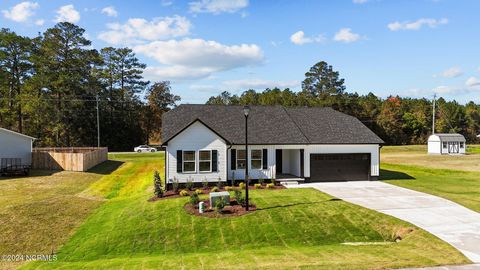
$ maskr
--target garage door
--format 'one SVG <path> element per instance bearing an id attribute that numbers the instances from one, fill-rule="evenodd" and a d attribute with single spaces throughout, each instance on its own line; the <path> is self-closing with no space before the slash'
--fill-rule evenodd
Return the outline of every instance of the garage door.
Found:
<path id="1" fill-rule="evenodd" d="M 310 154 L 310 181 L 314 182 L 333 181 L 352 181 L 369 180 L 370 162 L 370 153 L 363 153 L 361 154 Z"/>

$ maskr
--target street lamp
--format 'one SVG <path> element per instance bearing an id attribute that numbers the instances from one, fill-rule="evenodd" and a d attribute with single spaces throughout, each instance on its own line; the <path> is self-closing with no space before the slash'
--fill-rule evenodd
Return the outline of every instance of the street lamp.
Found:
<path id="1" fill-rule="evenodd" d="M 246 212 L 247 211 L 249 211 L 249 199 L 248 195 L 249 187 L 249 180 L 248 169 L 249 165 L 248 156 L 248 116 L 250 111 L 250 107 L 247 105 L 245 105 L 243 111 L 244 109 L 245 121 L 245 152 L 246 158 L 245 156 L 246 161 L 245 170 L 245 183 L 246 181 L 245 190 Z"/>

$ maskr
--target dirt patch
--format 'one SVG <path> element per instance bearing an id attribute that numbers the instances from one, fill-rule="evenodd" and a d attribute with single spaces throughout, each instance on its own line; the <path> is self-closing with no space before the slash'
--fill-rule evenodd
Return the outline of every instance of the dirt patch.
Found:
<path id="1" fill-rule="evenodd" d="M 203 202 L 205 205 L 205 209 L 204 213 L 200 213 L 198 205 L 193 205 L 189 203 L 184 204 L 184 208 L 188 214 L 199 216 L 212 218 L 216 218 L 233 217 L 241 216 L 257 211 L 256 205 L 250 205 L 249 210 L 247 212 L 244 206 L 237 203 L 235 199 L 230 199 L 230 205 L 226 206 L 221 210 L 215 210 L 211 208 L 208 200 L 204 200 Z"/>

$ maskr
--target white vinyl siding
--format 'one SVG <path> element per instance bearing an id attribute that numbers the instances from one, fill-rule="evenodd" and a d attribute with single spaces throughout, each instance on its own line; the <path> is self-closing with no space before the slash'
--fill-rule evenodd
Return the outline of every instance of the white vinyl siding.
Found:
<path id="1" fill-rule="evenodd" d="M 185 183 L 189 177 L 195 182 L 200 182 L 206 179 L 210 182 L 216 182 L 219 178 L 223 181 L 226 181 L 227 173 L 226 168 L 227 156 L 226 158 L 227 148 L 225 141 L 204 125 L 201 122 L 197 121 L 168 142 L 166 149 L 167 161 L 167 174 L 166 179 L 170 182 L 175 176 L 179 181 L 181 183 Z M 177 150 L 188 151 L 195 151 L 196 155 L 196 172 L 192 173 L 177 173 Z M 217 150 L 217 172 L 200 172 L 199 167 L 199 152 L 204 150 L 209 150 L 207 151 Z"/>
<path id="2" fill-rule="evenodd" d="M 31 165 L 32 153 L 32 149 L 33 139 L 17 134 L 8 131 L 0 130 L 0 158 L 20 158 L 23 165 Z"/>

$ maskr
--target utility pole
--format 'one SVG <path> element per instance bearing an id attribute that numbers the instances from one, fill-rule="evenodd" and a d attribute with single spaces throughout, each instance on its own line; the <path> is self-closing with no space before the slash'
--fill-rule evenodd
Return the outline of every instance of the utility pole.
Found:
<path id="1" fill-rule="evenodd" d="M 97 124 L 97 147 L 100 147 L 100 125 L 99 108 L 99 97 L 97 92 L 96 97 L 96 108 Z"/>
<path id="2" fill-rule="evenodd" d="M 433 108 L 432 123 L 432 134 L 435 134 L 435 117 L 436 107 L 435 109 L 436 105 L 436 94 L 434 94 L 433 99 Z"/>

